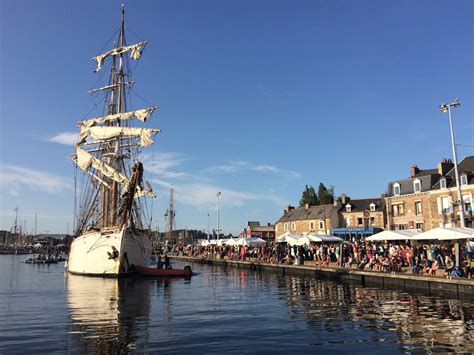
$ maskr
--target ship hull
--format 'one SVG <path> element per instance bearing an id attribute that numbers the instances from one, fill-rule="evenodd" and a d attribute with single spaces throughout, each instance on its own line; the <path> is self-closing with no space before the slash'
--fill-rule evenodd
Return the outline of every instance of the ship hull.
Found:
<path id="1" fill-rule="evenodd" d="M 148 267 L 151 255 L 151 242 L 149 236 L 143 232 L 135 231 L 135 232 L 128 228 L 122 229 L 110 229 L 98 231 L 92 231 L 77 237 L 72 243 L 66 267 L 67 271 L 73 274 L 92 276 L 114 277 L 125 276 L 133 273 L 133 266 Z"/>

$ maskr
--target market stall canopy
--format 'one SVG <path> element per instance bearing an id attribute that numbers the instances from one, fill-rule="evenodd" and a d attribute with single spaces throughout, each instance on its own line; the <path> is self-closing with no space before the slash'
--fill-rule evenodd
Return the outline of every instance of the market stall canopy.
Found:
<path id="1" fill-rule="evenodd" d="M 276 242 L 279 243 L 284 243 L 292 240 L 296 238 L 300 237 L 300 235 L 292 234 L 289 232 L 285 232 L 285 233 L 277 237 L 276 238 Z"/>
<path id="2" fill-rule="evenodd" d="M 369 237 L 364 240 L 369 241 L 384 241 L 399 240 L 397 241 L 404 240 L 413 240 L 415 236 L 416 236 L 420 234 L 418 230 L 388 230 L 376 234 Z"/>
<path id="3" fill-rule="evenodd" d="M 229 246 L 234 246 L 239 245 L 238 242 L 239 239 L 237 238 L 230 238 L 225 241 L 225 244 Z"/>
<path id="4" fill-rule="evenodd" d="M 293 235 L 287 237 L 287 243 L 291 245 L 301 245 L 313 243 L 339 243 L 343 242 L 343 239 L 335 236 L 319 234 L 305 234 L 301 235 Z"/>
<path id="5" fill-rule="evenodd" d="M 420 234 L 413 238 L 413 240 L 448 240 L 469 239 L 474 239 L 474 229 L 470 228 L 462 227 L 458 227 L 456 228 L 436 228 Z"/>
<path id="6" fill-rule="evenodd" d="M 237 244 L 227 244 L 230 245 L 251 246 L 252 247 L 263 245 L 267 244 L 266 243 L 266 241 L 260 238 L 254 238 L 254 237 L 250 238 L 243 237 L 233 241 L 234 242 Z"/>

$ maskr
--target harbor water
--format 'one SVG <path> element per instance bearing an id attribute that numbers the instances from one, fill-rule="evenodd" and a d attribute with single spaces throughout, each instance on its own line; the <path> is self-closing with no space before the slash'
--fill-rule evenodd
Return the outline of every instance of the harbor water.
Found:
<path id="1" fill-rule="evenodd" d="M 293 354 L 310 352 L 341 353 L 462 352 L 474 352 L 474 302 L 413 294 L 330 281 L 198 264 L 190 264 L 197 274 L 190 279 L 149 279 L 145 278 L 111 279 L 95 278 L 64 274 L 64 263 L 48 265 L 33 265 L 22 263 L 28 256 L 0 255 L 0 354 L 27 353 L 115 353 L 119 352 L 194 353 L 218 354 L 225 353 L 280 353 Z M 183 268 L 186 263 L 174 261 L 173 268 Z"/>

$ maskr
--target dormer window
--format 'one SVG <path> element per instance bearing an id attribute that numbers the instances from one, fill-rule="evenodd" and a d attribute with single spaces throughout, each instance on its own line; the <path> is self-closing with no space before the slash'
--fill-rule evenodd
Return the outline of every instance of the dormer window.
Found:
<path id="1" fill-rule="evenodd" d="M 445 178 L 441 178 L 440 181 L 440 187 L 441 189 L 445 189 L 446 187 L 446 180 Z"/>
<path id="2" fill-rule="evenodd" d="M 393 193 L 395 196 L 400 195 L 400 184 L 396 183 L 394 184 L 393 185 Z"/>
<path id="3" fill-rule="evenodd" d="M 370 211 L 373 212 L 374 212 L 376 207 L 374 203 L 371 203 L 369 206 Z"/>
<path id="4" fill-rule="evenodd" d="M 460 180 L 461 178 L 461 186 L 464 186 L 468 184 L 468 181 L 467 176 L 468 175 L 465 174 L 461 175 Z"/>
<path id="5" fill-rule="evenodd" d="M 352 205 L 348 204 L 344 207 L 346 208 L 346 212 L 351 212 L 351 206 Z"/>
<path id="6" fill-rule="evenodd" d="M 415 179 L 417 180 L 414 180 L 413 184 L 414 188 L 414 192 L 417 193 L 421 192 L 421 181 L 419 179 Z"/>

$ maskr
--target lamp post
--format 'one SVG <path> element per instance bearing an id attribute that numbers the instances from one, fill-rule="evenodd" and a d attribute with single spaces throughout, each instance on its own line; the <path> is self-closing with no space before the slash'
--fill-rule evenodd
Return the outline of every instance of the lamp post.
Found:
<path id="1" fill-rule="evenodd" d="M 217 195 L 217 238 L 219 241 L 220 231 L 220 227 L 219 210 L 219 198 L 221 194 L 221 192 L 218 192 Z"/>
<path id="2" fill-rule="evenodd" d="M 453 127 L 452 122 L 451 107 L 460 107 L 460 102 L 458 97 L 453 102 L 449 104 L 443 103 L 439 106 L 440 110 L 444 113 L 448 112 L 450 128 L 452 148 L 453 154 L 453 159 L 455 171 L 455 176 L 457 192 L 459 210 L 460 220 L 460 226 L 465 228 L 464 209 L 462 197 L 459 178 L 457 158 L 455 141 Z"/>
<path id="3" fill-rule="evenodd" d="M 451 139 L 453 155 L 453 160 L 455 171 L 455 175 L 457 194 L 460 219 L 460 226 L 465 228 L 464 209 L 463 202 L 461 192 L 459 179 L 457 158 L 455 141 L 453 127 L 452 122 L 451 107 L 460 107 L 460 102 L 458 97 L 453 102 L 449 104 L 443 103 L 439 106 L 440 110 L 444 113 L 448 112 L 450 128 Z M 455 263 L 456 267 L 460 267 L 461 262 L 460 249 L 460 244 L 458 239 L 455 244 Z"/>
<path id="4" fill-rule="evenodd" d="M 207 216 L 207 239 L 208 243 L 210 239 L 209 230 L 209 221 L 210 213 L 208 213 Z"/>

